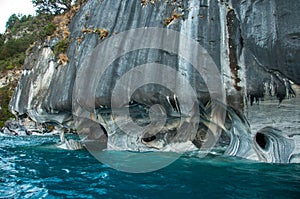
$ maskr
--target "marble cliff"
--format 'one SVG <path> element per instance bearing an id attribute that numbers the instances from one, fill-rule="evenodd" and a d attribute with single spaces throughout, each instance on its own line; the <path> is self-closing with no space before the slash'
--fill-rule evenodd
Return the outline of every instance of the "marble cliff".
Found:
<path id="1" fill-rule="evenodd" d="M 130 0 L 126 1 L 120 0 L 111 1 L 87 0 L 72 16 L 67 24 L 68 32 L 60 36 L 53 36 L 43 43 L 38 43 L 29 51 L 23 67 L 23 72 L 10 104 L 10 110 L 20 118 L 29 118 L 35 122 L 42 124 L 47 123 L 74 129 L 74 120 L 72 112 L 72 98 L 75 79 L 78 71 L 85 63 L 85 59 L 98 44 L 115 35 L 128 30 L 147 27 L 165 28 L 175 30 L 192 38 L 207 50 L 218 68 L 226 91 L 227 103 L 235 112 L 242 112 L 246 103 L 251 104 L 254 100 L 269 95 L 279 98 L 280 103 L 283 99 L 294 95 L 291 84 L 300 84 L 300 72 L 299 68 L 300 58 L 300 16 L 298 12 L 300 5 L 298 0 L 283 1 L 279 0 L 270 0 L 266 1 L 256 0 L 168 0 L 152 1 Z M 172 67 L 188 78 L 192 85 L 197 91 L 197 97 L 205 105 L 208 100 L 204 93 L 208 93 L 203 83 L 203 79 L 196 74 L 191 65 L 175 55 L 158 50 L 148 49 L 134 51 L 114 62 L 99 83 L 96 94 L 96 109 L 110 109 L 111 91 L 117 80 L 131 68 L 137 65 L 154 62 L 158 62 Z M 150 87 L 145 87 L 136 93 L 132 100 L 138 104 L 148 104 L 147 95 L 154 90 Z M 67 40 L 68 45 L 64 54 L 58 58 L 54 53 L 55 47 L 63 39 Z M 158 97 L 154 103 L 163 101 Z M 129 41 L 123 41 L 122 45 L 126 45 Z M 187 46 L 188 51 L 194 51 Z"/>

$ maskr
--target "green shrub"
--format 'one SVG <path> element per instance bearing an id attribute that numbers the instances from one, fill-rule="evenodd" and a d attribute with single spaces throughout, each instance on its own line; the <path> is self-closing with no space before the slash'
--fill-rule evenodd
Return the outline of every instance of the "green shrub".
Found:
<path id="1" fill-rule="evenodd" d="M 61 40 L 57 42 L 54 47 L 54 53 L 57 58 L 59 55 L 59 54 L 64 53 L 65 53 L 68 47 L 69 43 L 67 40 Z"/>
<path id="2" fill-rule="evenodd" d="M 14 66 L 10 64 L 10 66 L 9 64 L 6 68 L 7 70 L 11 70 L 14 69 Z"/>
<path id="3" fill-rule="evenodd" d="M 45 25 L 44 32 L 43 30 L 44 35 L 49 36 L 51 36 L 54 32 L 56 30 L 56 26 L 52 23 L 49 23 L 46 27 Z"/>
<path id="4" fill-rule="evenodd" d="M 11 85 L 9 85 L 2 88 L 0 88 L 0 97 L 1 95 L 0 102 L 0 108 L 1 106 L 0 115 L 0 128 L 4 126 L 4 122 L 8 120 L 9 119 L 14 117 L 12 113 L 9 112 L 9 108 L 8 105 L 13 93 L 11 89 Z"/>
<path id="5" fill-rule="evenodd" d="M 22 52 L 18 53 L 10 57 L 7 57 L 7 58 L 3 60 L 3 59 L 1 60 L 0 58 L 0 72 L 3 72 L 7 70 L 11 70 L 15 68 L 15 67 L 19 68 L 24 64 L 25 58 L 26 57 L 25 52 Z"/>

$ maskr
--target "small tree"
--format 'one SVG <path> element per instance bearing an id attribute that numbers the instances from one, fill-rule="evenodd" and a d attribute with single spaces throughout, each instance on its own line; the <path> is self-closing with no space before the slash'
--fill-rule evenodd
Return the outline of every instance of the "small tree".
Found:
<path id="1" fill-rule="evenodd" d="M 16 23 L 20 21 L 19 17 L 15 14 L 14 14 L 12 15 L 11 15 L 6 23 L 6 29 L 11 29 Z"/>
<path id="2" fill-rule="evenodd" d="M 33 5 L 37 8 L 37 12 L 39 13 L 54 14 L 61 14 L 61 13 L 71 9 L 71 7 L 73 0 L 32 0 Z"/>

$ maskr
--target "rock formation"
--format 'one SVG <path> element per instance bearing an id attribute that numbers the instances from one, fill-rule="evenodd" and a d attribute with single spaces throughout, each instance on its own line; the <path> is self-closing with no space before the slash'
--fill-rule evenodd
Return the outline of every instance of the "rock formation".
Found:
<path id="1" fill-rule="evenodd" d="M 284 98 L 295 95 L 290 84 L 300 84 L 300 73 L 298 69 L 300 61 L 300 17 L 297 13 L 300 8 L 300 2 L 296 0 L 285 1 L 277 0 L 264 1 L 256 0 L 222 0 L 218 1 L 208 0 L 176 0 L 147 1 L 133 0 L 127 1 L 117 0 L 113 3 L 109 1 L 88 0 L 73 16 L 68 25 L 68 31 L 63 32 L 63 38 L 68 40 L 66 52 L 59 55 L 59 61 L 54 51 L 61 38 L 54 35 L 43 43 L 39 43 L 30 50 L 24 64 L 22 75 L 10 104 L 11 111 L 17 116 L 28 117 L 38 123 L 52 123 L 69 128 L 74 128 L 74 119 L 72 111 L 73 89 L 78 72 L 86 63 L 86 59 L 98 44 L 115 35 L 128 30 L 139 28 L 151 27 L 171 29 L 179 32 L 198 42 L 209 54 L 219 70 L 225 87 L 228 105 L 236 112 L 242 112 L 246 102 L 250 103 L 267 95 L 271 95 L 277 97 L 281 103 Z M 118 79 L 135 66 L 152 62 L 168 65 L 177 71 L 188 80 L 193 88 L 197 91 L 196 96 L 204 108 L 209 100 L 209 93 L 201 75 L 196 72 L 188 61 L 176 55 L 156 49 L 143 49 L 130 52 L 114 61 L 99 82 L 96 92 L 95 108 L 100 114 L 91 113 L 88 117 L 92 120 L 101 116 L 101 124 L 108 132 L 109 140 L 126 138 L 110 136 L 114 130 L 113 119 L 110 114 L 112 91 Z M 158 103 L 162 103 L 168 115 L 177 114 L 179 105 L 176 112 L 176 95 L 168 90 L 164 91 L 165 96 L 161 96 L 156 91 L 158 87 L 149 86 L 139 89 L 132 98 L 130 106 L 140 106 L 144 108 Z M 228 154 L 246 156 L 241 150 L 234 150 L 236 143 L 249 145 L 249 137 L 244 139 L 245 134 L 241 133 L 236 142 L 229 145 Z M 238 122 L 242 121 L 245 128 L 245 123 L 237 113 L 231 124 L 235 130 L 227 131 L 232 140 L 237 136 L 236 131 L 242 131 Z M 142 141 L 149 144 L 155 138 L 151 135 L 144 137 Z M 201 135 L 194 135 L 199 141 L 189 140 L 201 145 Z M 123 40 L 119 45 L 130 45 L 130 41 Z M 163 140 L 170 139 L 163 135 L 155 135 Z M 186 46 L 187 52 L 195 50 Z M 225 126 L 217 126 L 221 129 L 226 130 Z M 142 142 L 137 145 L 145 147 Z"/>

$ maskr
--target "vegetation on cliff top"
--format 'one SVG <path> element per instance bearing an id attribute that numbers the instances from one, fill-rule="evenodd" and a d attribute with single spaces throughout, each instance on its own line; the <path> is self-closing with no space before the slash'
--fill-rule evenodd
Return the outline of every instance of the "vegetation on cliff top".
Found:
<path id="1" fill-rule="evenodd" d="M 60 14 L 66 11 L 71 9 L 72 3 L 75 1 L 73 0 L 32 0 L 33 5 L 37 8 L 37 12 L 40 13 L 44 13 L 51 14 L 55 15 Z"/>
<path id="2" fill-rule="evenodd" d="M 42 14 L 35 16 L 27 15 L 29 16 L 17 15 L 13 14 L 9 19 L 6 26 L 7 30 L 6 30 L 5 34 L 0 34 L 0 72 L 15 68 L 20 68 L 24 62 L 25 58 L 25 53 L 29 46 L 34 42 L 38 40 L 42 40 L 44 38 L 48 35 L 54 32 L 55 28 L 51 21 L 54 17 L 52 15 Z"/>

